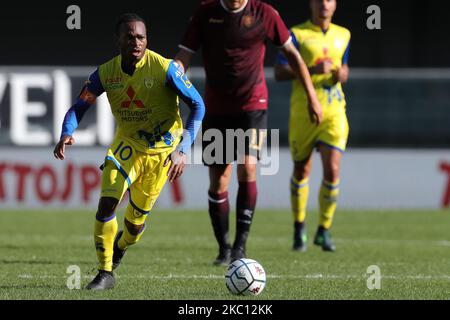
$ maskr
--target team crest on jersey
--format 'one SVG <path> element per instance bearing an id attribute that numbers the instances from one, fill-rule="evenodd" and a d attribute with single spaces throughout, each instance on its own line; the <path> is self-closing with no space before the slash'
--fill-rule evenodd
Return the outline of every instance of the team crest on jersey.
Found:
<path id="1" fill-rule="evenodd" d="M 248 28 L 252 27 L 254 23 L 254 20 L 252 16 L 248 15 L 247 15 L 242 18 L 242 22 L 245 27 Z"/>
<path id="2" fill-rule="evenodd" d="M 144 84 L 146 88 L 150 89 L 154 86 L 155 82 L 155 80 L 156 79 L 147 77 L 145 78 L 144 79 Z"/>
<path id="3" fill-rule="evenodd" d="M 137 210 L 133 208 L 133 214 L 134 218 L 140 218 L 142 215 L 142 213 Z"/>

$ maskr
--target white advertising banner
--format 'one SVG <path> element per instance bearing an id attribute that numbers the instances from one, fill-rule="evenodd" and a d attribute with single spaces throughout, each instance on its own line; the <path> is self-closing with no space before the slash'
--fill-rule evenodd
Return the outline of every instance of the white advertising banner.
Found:
<path id="1" fill-rule="evenodd" d="M 426 208 L 435 209 L 450 206 L 450 150 L 373 150 L 350 149 L 345 155 L 342 162 L 341 193 L 339 200 L 339 207 L 349 209 Z M 101 172 L 99 168 L 105 154 L 106 148 L 68 148 L 66 160 L 60 161 L 53 158 L 52 148 L 33 148 L 5 147 L 0 149 L 0 209 L 25 208 L 87 208 L 95 210 L 99 197 Z M 177 183 L 166 185 L 157 203 L 155 208 L 169 208 L 180 207 L 192 209 L 207 209 L 208 172 L 206 167 L 200 164 L 192 164 L 187 167 L 183 176 Z M 283 148 L 277 157 L 273 157 L 270 171 L 258 176 L 258 208 L 289 209 L 289 180 L 292 169 L 289 151 Z M 312 209 L 317 208 L 317 196 L 321 180 L 320 156 L 314 154 L 313 167 L 310 183 L 310 198 L 308 207 Z M 232 182 L 230 186 L 230 198 L 234 201 L 237 191 L 236 170 L 234 170 Z"/>

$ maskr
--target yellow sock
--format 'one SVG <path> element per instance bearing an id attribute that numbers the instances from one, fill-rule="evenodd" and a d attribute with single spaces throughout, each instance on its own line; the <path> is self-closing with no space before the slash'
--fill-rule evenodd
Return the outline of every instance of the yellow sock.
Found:
<path id="1" fill-rule="evenodd" d="M 306 210 L 309 193 L 309 178 L 306 178 L 300 181 L 299 181 L 294 177 L 292 177 L 290 186 L 291 192 L 291 206 L 295 221 L 302 223 L 305 221 L 306 215 Z"/>
<path id="2" fill-rule="evenodd" d="M 144 226 L 140 232 L 136 235 L 132 235 L 129 231 L 125 224 L 124 228 L 123 233 L 119 240 L 118 241 L 118 245 L 119 249 L 124 250 L 125 250 L 130 246 L 138 242 L 142 236 L 145 230 L 145 224 Z"/>
<path id="3" fill-rule="evenodd" d="M 99 270 L 112 271 L 113 244 L 118 229 L 118 225 L 117 220 L 115 214 L 113 216 L 106 219 L 100 219 L 96 217 L 94 231 L 94 237 L 97 255 L 99 263 Z"/>
<path id="4" fill-rule="evenodd" d="M 336 210 L 337 204 L 337 198 L 339 194 L 339 180 L 334 183 L 331 183 L 324 180 L 322 183 L 319 194 L 319 206 L 320 210 L 319 225 L 326 229 L 330 229 L 332 224 L 334 214 Z"/>

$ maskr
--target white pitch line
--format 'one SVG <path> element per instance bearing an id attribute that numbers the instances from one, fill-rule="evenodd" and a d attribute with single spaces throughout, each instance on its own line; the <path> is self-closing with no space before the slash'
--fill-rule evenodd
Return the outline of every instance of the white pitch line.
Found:
<path id="1" fill-rule="evenodd" d="M 437 241 L 436 244 L 442 246 L 450 247 L 450 241 L 444 240 L 440 241 Z"/>
<path id="2" fill-rule="evenodd" d="M 117 275 L 116 278 L 133 279 L 160 280 L 169 280 L 176 279 L 191 280 L 200 279 L 213 280 L 224 279 L 224 276 L 209 274 L 211 275 L 184 275 L 170 274 L 162 276 L 152 275 Z M 267 279 L 298 279 L 315 280 L 326 279 L 324 280 L 333 279 L 341 280 L 350 279 L 367 279 L 368 275 L 344 275 L 322 274 L 308 274 L 304 275 L 267 275 Z M 417 280 L 450 280 L 450 275 L 421 275 L 406 275 L 402 276 L 396 275 L 382 275 L 381 278 L 386 279 L 398 280 L 402 279 Z M 28 274 L 22 274 L 17 277 L 23 279 L 67 279 L 63 276 L 41 275 L 36 276 Z M 85 275 L 81 278 L 88 279 L 92 279 L 94 275 Z"/>
<path id="3" fill-rule="evenodd" d="M 374 244 L 380 244 L 403 245 L 412 245 L 416 246 L 418 244 L 425 245 L 443 246 L 450 247 L 450 241 L 446 240 L 429 240 L 407 239 L 373 239 L 367 238 L 365 239 L 363 238 L 358 240 L 359 243 Z M 333 238 L 337 242 L 346 243 L 355 241 L 354 239 L 342 238 Z"/>
<path id="4" fill-rule="evenodd" d="M 399 245 L 411 246 L 422 245 L 444 246 L 449 247 L 450 245 L 450 240 L 435 240 L 403 239 L 394 239 L 372 238 L 361 238 L 356 241 L 361 244 L 376 244 Z M 334 237 L 334 241 L 338 243 L 354 243 L 356 239 L 348 238 L 344 238 Z M 252 238 L 252 241 L 262 243 L 267 242 L 267 238 L 256 236 Z M 271 241 L 274 242 L 282 243 L 286 241 L 286 237 L 271 237 Z"/>

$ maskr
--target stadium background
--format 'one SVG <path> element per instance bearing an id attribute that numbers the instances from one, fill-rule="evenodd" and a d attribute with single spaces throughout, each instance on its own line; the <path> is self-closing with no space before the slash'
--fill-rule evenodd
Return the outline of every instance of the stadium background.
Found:
<path id="1" fill-rule="evenodd" d="M 157 2 L 126 1 L 110 5 L 105 1 L 48 2 L 44 1 L 26 3 L 16 2 L 1 3 L 0 28 L 2 35 L 0 57 L 0 207 L 59 207 L 63 204 L 94 207 L 98 188 L 96 168 L 101 160 L 110 131 L 92 129 L 101 115 L 90 109 L 80 129 L 95 130 L 78 139 L 78 146 L 69 157 L 74 165 L 57 163 L 51 159 L 52 141 L 60 132 L 56 115 L 67 109 L 86 76 L 94 67 L 110 58 L 116 51 L 113 39 L 113 24 L 120 13 L 133 11 L 142 15 L 149 23 L 149 48 L 169 57 L 174 55 L 189 18 L 198 3 L 193 1 Z M 349 151 L 344 159 L 343 175 L 342 206 L 350 208 L 405 207 L 437 208 L 450 205 L 450 98 L 449 43 L 447 39 L 448 20 L 445 11 L 433 2 L 412 1 L 339 1 L 335 22 L 349 28 L 352 33 L 350 61 L 351 81 L 344 87 L 347 96 L 350 127 Z M 160 203 L 162 207 L 184 204 L 189 207 L 206 207 L 205 195 L 206 185 L 205 168 L 193 165 L 179 184 L 162 196 Z M 290 84 L 273 82 L 271 68 L 277 51 L 269 44 L 266 63 L 270 97 L 269 127 L 280 130 L 280 144 L 286 147 Z M 274 191 L 272 185 L 286 185 L 291 166 L 287 149 L 282 149 L 277 177 L 261 177 L 261 207 L 288 207 L 287 187 Z M 308 18 L 308 1 L 267 1 L 276 7 L 289 27 Z M 81 30 L 67 30 L 66 25 L 66 7 L 75 3 L 81 7 Z M 374 3 L 381 7 L 382 30 L 368 30 L 366 8 Z M 44 103 L 44 110 L 36 111 L 41 107 L 31 104 L 23 112 L 29 116 L 13 115 L 13 108 L 24 101 Z M 24 121 L 30 131 L 48 131 L 47 136 L 27 139 L 21 132 Z M 41 74 L 28 89 L 16 75 Z M 192 77 L 198 88 L 203 91 L 202 69 L 193 69 Z M 189 187 L 190 179 L 201 182 L 196 191 Z M 68 186 L 71 170 L 75 171 L 73 187 Z M 193 66 L 201 66 L 200 54 L 196 55 Z M 65 189 L 58 198 L 51 195 L 61 188 Z M 68 95 L 55 94 L 57 86 Z M 321 176 L 317 164 L 312 175 Z M 29 163 L 18 168 L 17 160 Z M 67 79 L 70 89 L 63 90 Z M 318 189 L 314 181 L 311 189 Z M 379 183 L 379 177 L 384 177 L 383 183 Z M 81 161 L 91 159 L 87 165 Z M 423 193 L 423 184 L 428 186 Z"/>

